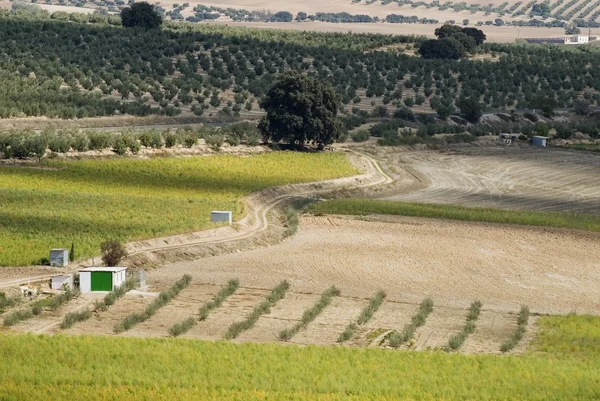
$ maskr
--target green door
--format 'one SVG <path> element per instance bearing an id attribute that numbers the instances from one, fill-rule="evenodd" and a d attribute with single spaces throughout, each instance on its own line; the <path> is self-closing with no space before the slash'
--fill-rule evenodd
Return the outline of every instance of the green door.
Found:
<path id="1" fill-rule="evenodd" d="M 112 272 L 91 272 L 91 291 L 112 291 Z"/>

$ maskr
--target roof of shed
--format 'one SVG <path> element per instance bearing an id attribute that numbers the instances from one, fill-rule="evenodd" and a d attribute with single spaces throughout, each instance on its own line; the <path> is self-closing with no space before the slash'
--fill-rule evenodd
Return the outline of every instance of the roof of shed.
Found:
<path id="1" fill-rule="evenodd" d="M 79 272 L 118 272 L 128 269 L 125 267 L 89 267 L 91 268 L 87 268 L 79 270 Z"/>

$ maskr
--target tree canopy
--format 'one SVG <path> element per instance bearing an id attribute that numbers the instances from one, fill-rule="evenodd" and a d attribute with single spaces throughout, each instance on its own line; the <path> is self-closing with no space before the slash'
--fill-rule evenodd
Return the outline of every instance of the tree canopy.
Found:
<path id="1" fill-rule="evenodd" d="M 152 4 L 145 2 L 135 2 L 131 6 L 123 8 L 121 12 L 121 22 L 124 27 L 140 27 L 146 29 L 158 29 L 162 23 L 162 17 Z"/>
<path id="2" fill-rule="evenodd" d="M 422 42 L 419 48 L 419 52 L 423 58 L 430 59 L 452 59 L 457 60 L 463 57 L 465 52 L 462 44 L 457 40 L 451 37 L 446 37 L 436 40 L 427 40 Z"/>
<path id="3" fill-rule="evenodd" d="M 474 28 L 461 27 L 456 25 L 445 24 L 434 31 L 438 40 L 428 40 L 421 43 L 419 51 L 423 58 L 432 59 L 459 59 L 466 56 L 469 53 L 473 53 L 477 47 L 485 42 L 486 36 L 481 30 Z"/>
<path id="4" fill-rule="evenodd" d="M 335 141 L 341 132 L 341 123 L 336 119 L 338 107 L 338 98 L 332 86 L 318 81 L 311 77 L 295 72 L 289 72 L 282 75 L 268 92 L 259 105 L 267 112 L 258 125 L 264 139 L 278 142 L 282 141 L 303 146 L 308 143 L 313 143 L 320 148 Z"/>

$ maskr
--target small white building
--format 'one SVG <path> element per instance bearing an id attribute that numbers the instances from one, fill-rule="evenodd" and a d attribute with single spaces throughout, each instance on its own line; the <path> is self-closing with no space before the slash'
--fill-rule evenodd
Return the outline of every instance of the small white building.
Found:
<path id="1" fill-rule="evenodd" d="M 65 248 L 50 249 L 50 266 L 56 266 L 63 267 L 68 265 L 69 259 L 69 250 Z"/>
<path id="2" fill-rule="evenodd" d="M 585 44 L 598 39 L 592 36 L 582 35 L 570 35 L 568 36 L 564 36 L 533 38 L 525 38 L 524 40 L 529 43 L 534 44 L 553 44 L 570 45 L 574 45 Z"/>
<path id="3" fill-rule="evenodd" d="M 211 222 L 228 222 L 230 226 L 232 223 L 232 211 L 212 211 L 211 214 Z"/>
<path id="4" fill-rule="evenodd" d="M 535 146 L 547 147 L 547 143 L 548 137 L 542 136 L 533 136 L 532 139 L 532 144 Z"/>
<path id="5" fill-rule="evenodd" d="M 67 288 L 71 290 L 73 290 L 74 281 L 72 273 L 67 275 L 56 275 L 52 276 L 51 281 L 51 289 L 56 290 L 63 290 Z"/>
<path id="6" fill-rule="evenodd" d="M 100 292 L 109 292 L 122 285 L 126 279 L 126 267 L 91 267 L 79 271 L 80 285 L 81 293 Z"/>

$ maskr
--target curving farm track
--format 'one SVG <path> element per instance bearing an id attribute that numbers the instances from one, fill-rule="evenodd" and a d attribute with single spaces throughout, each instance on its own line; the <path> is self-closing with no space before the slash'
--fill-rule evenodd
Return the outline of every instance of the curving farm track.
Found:
<path id="1" fill-rule="evenodd" d="M 367 188 L 391 183 L 394 179 L 385 173 L 373 157 L 353 150 L 348 150 L 353 162 L 361 166 L 365 172 L 361 175 L 324 181 L 316 183 L 304 183 L 287 185 L 263 190 L 252 194 L 244 199 L 248 209 L 247 216 L 232 227 L 223 227 L 215 229 L 128 243 L 126 247 L 130 256 L 159 251 L 188 248 L 200 245 L 227 243 L 246 239 L 266 231 L 269 226 L 268 215 L 272 210 L 293 199 L 345 189 Z M 24 276 L 20 274 L 15 277 L 4 278 L 0 283 L 0 289 L 18 286 L 23 283 L 40 281 L 50 279 L 57 269 L 49 269 L 47 274 Z M 73 272 L 84 266 L 90 266 L 101 258 L 97 257 L 73 266 L 68 270 Z"/>

